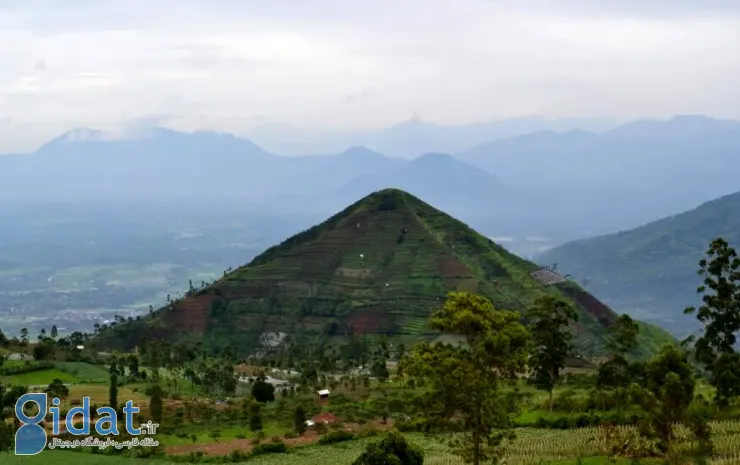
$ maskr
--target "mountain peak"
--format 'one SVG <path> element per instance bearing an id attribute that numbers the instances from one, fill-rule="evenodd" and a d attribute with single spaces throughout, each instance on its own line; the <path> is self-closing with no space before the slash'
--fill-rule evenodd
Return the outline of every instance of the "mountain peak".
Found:
<path id="1" fill-rule="evenodd" d="M 191 292 L 157 312 L 149 319 L 131 323 L 126 329 L 116 328 L 117 335 L 126 334 L 125 346 L 140 344 L 151 334 L 177 342 L 200 337 L 217 342 L 215 349 L 230 347 L 241 356 L 265 349 L 259 346 L 260 335 L 266 332 L 284 332 L 293 338 L 363 334 L 383 334 L 409 344 L 438 336 L 425 326 L 430 315 L 451 291 L 476 292 L 489 298 L 496 307 L 524 312 L 539 296 L 552 295 L 570 301 L 581 312 L 574 344 L 587 355 L 601 351 L 607 328 L 617 315 L 570 281 L 547 285 L 536 277 L 540 267 L 511 253 L 461 222 L 402 190 L 390 188 L 373 192 L 323 222 L 268 249 L 246 265 L 238 268 L 210 286 Z"/>
<path id="2" fill-rule="evenodd" d="M 362 146 L 353 146 L 342 152 L 342 155 L 355 158 L 370 158 L 374 159 L 376 158 L 383 157 L 383 155 L 379 153 Z"/>
<path id="3" fill-rule="evenodd" d="M 448 161 L 457 162 L 450 154 L 445 153 L 429 152 L 418 157 L 413 161 L 420 162 L 450 162 Z"/>

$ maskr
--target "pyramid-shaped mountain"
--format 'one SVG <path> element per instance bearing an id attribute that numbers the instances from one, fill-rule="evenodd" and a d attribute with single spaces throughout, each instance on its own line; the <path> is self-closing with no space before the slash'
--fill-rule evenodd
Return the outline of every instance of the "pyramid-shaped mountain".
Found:
<path id="1" fill-rule="evenodd" d="M 426 325 L 429 315 L 441 305 L 447 293 L 454 290 L 476 292 L 489 297 L 497 307 L 522 311 L 538 297 L 547 294 L 560 295 L 573 302 L 581 312 L 576 329 L 576 347 L 584 356 L 601 354 L 607 328 L 617 316 L 614 312 L 575 284 L 515 255 L 462 223 L 404 191 L 387 189 L 369 195 L 325 221 L 270 248 L 246 265 L 231 272 L 211 285 L 188 294 L 140 322 L 135 322 L 136 330 L 120 328 L 113 333 L 127 334 L 125 342 L 118 338 L 118 345 L 132 346 L 142 343 L 144 338 L 164 338 L 170 340 L 198 340 L 215 350 L 228 346 L 241 355 L 251 353 L 265 344 L 265 336 L 286 334 L 293 340 L 305 338 L 340 338 L 352 334 L 383 334 L 408 345 L 416 341 L 437 337 Z"/>

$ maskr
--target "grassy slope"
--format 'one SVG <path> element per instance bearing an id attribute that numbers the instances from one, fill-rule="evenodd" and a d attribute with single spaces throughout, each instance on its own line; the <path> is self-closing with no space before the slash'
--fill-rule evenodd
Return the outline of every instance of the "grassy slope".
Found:
<path id="1" fill-rule="evenodd" d="M 667 323 L 673 329 L 677 326 L 685 325 L 686 319 L 681 317 L 682 310 L 697 301 L 695 290 L 701 280 L 696 274 L 698 264 L 713 238 L 722 237 L 732 245 L 740 248 L 740 192 L 704 204 L 693 210 L 654 222 L 629 231 L 568 243 L 543 253 L 540 258 L 542 262 L 558 263 L 559 267 L 579 280 L 588 279 L 588 289 L 596 295 L 615 305 L 620 310 L 630 313 L 639 318 L 648 318 Z"/>
<path id="2" fill-rule="evenodd" d="M 328 220 L 265 251 L 249 264 L 234 271 L 212 286 L 162 312 L 140 330 L 127 332 L 130 337 L 142 336 L 153 327 L 169 338 L 174 333 L 206 334 L 205 344 L 236 347 L 242 353 L 254 347 L 262 331 L 282 331 L 316 336 L 325 333 L 329 324 L 335 323 L 335 333 L 343 334 L 346 327 L 360 333 L 387 334 L 408 342 L 435 336 L 426 329 L 426 321 L 430 312 L 439 306 L 446 293 L 452 290 L 474 291 L 487 296 L 500 308 L 523 310 L 539 296 L 549 294 L 570 296 L 572 292 L 583 293 L 574 283 L 562 288 L 544 286 L 528 275 L 538 266 L 512 254 L 462 223 L 408 194 L 397 190 L 385 190 L 364 198 Z M 615 314 L 605 307 L 582 306 L 577 344 L 585 354 L 599 353 L 606 328 Z"/>

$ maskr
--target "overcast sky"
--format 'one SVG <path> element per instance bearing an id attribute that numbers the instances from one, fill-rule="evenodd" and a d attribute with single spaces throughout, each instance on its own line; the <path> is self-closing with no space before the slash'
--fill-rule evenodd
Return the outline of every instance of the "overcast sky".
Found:
<path id="1" fill-rule="evenodd" d="M 159 124 L 179 129 L 214 129 L 239 133 L 262 122 L 286 122 L 302 126 L 337 127 L 380 127 L 405 120 L 415 113 L 432 122 L 455 124 L 530 115 L 631 118 L 692 113 L 740 119 L 740 1 L 686 0 L 85 0 L 0 0 L 0 152 L 31 150 L 49 138 L 75 127 L 111 128 L 122 125 Z"/>

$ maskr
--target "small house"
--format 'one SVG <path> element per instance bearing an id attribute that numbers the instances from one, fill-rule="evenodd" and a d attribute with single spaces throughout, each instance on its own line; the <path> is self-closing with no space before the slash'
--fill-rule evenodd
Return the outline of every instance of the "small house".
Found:
<path id="1" fill-rule="evenodd" d="M 84 345 L 78 345 L 77 344 L 76 349 L 81 351 L 85 349 Z"/>
<path id="2" fill-rule="evenodd" d="M 329 396 L 330 392 L 328 389 L 325 389 L 317 391 L 317 396 L 318 394 L 319 399 L 327 399 Z"/>

